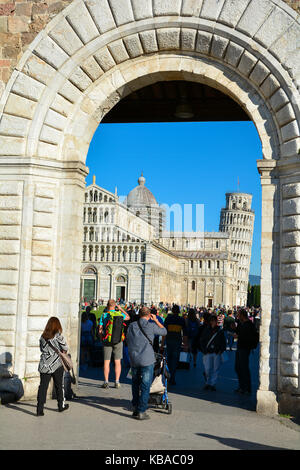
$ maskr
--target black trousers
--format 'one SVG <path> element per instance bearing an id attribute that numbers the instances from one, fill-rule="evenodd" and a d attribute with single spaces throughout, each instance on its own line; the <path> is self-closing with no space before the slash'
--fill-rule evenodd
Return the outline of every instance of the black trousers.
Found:
<path id="1" fill-rule="evenodd" d="M 249 365 L 249 360 L 250 350 L 248 349 L 237 349 L 235 359 L 235 370 L 237 374 L 239 382 L 239 388 L 244 391 L 251 392 L 251 379 Z"/>
<path id="2" fill-rule="evenodd" d="M 46 401 L 47 392 L 51 378 L 53 377 L 54 385 L 58 404 L 58 408 L 61 409 L 64 407 L 64 397 L 63 378 L 64 370 L 63 366 L 59 367 L 54 373 L 50 374 L 44 373 L 40 373 L 40 385 L 38 391 L 37 401 L 37 405 L 38 411 L 43 411 L 44 405 Z"/>

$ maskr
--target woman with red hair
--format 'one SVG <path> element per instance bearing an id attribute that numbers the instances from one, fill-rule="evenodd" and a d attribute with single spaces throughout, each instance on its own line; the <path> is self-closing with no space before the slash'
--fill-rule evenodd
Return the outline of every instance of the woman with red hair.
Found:
<path id="1" fill-rule="evenodd" d="M 37 403 L 37 416 L 44 416 L 44 405 L 46 402 L 47 390 L 52 376 L 53 377 L 57 400 L 58 402 L 58 411 L 62 412 L 69 408 L 65 403 L 63 384 L 64 369 L 58 352 L 61 351 L 67 352 L 68 348 L 65 340 L 62 335 L 62 327 L 58 317 L 51 317 L 48 321 L 44 331 L 40 339 L 40 344 L 41 356 L 38 370 L 40 374 L 40 385 L 38 390 Z"/>

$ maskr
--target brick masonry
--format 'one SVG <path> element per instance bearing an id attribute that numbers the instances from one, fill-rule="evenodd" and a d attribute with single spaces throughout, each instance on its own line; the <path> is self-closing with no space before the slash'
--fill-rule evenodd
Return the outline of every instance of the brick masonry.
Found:
<path id="1" fill-rule="evenodd" d="M 73 0 L 49 0 L 45 1 L 41 0 L 25 0 L 21 1 L 17 0 L 8 2 L 4 0 L 0 0 L 0 82 L 2 82 L 2 89 L 0 88 L 0 95 L 3 90 L 3 86 L 7 83 L 12 72 L 18 61 L 28 46 L 53 17 L 66 7 Z M 300 0 L 283 0 L 295 10 L 300 13 Z"/>

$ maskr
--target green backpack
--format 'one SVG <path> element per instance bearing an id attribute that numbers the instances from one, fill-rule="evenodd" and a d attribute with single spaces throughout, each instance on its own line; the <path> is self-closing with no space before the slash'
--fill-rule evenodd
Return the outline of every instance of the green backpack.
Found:
<path id="1" fill-rule="evenodd" d="M 123 316 L 120 312 L 112 310 L 108 312 L 106 319 L 104 321 L 104 331 L 103 342 L 107 345 L 113 345 L 125 340 L 124 327 L 125 325 Z"/>

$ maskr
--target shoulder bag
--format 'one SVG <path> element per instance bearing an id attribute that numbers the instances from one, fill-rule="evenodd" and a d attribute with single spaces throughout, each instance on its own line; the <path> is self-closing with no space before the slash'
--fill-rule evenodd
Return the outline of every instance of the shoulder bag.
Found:
<path id="1" fill-rule="evenodd" d="M 67 372 L 73 369 L 73 363 L 71 357 L 65 352 L 63 352 L 54 347 L 49 341 L 47 341 L 48 345 L 55 351 L 60 358 L 64 369 Z"/>

